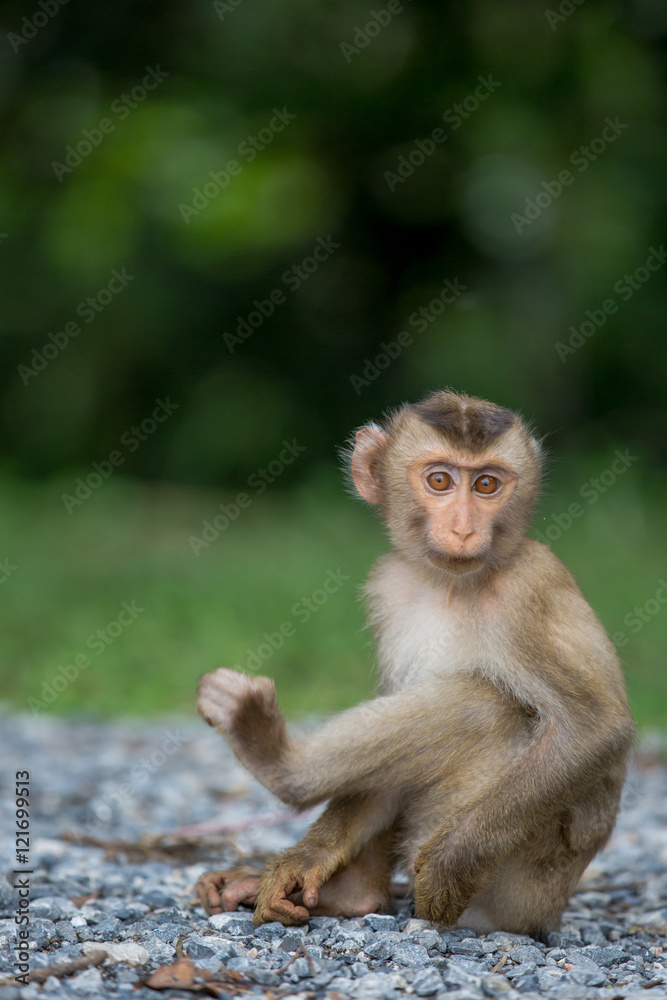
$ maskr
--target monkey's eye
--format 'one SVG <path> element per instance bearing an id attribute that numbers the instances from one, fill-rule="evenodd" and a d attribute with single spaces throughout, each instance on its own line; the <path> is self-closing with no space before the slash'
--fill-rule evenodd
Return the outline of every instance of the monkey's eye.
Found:
<path id="1" fill-rule="evenodd" d="M 452 478 L 448 473 L 441 471 L 430 473 L 426 480 L 427 484 L 435 491 L 444 491 L 449 489 L 452 484 Z"/>
<path id="2" fill-rule="evenodd" d="M 489 475 L 482 475 L 476 479 L 473 485 L 473 489 L 478 493 L 485 495 L 493 494 L 499 489 L 500 483 L 498 479 Z"/>

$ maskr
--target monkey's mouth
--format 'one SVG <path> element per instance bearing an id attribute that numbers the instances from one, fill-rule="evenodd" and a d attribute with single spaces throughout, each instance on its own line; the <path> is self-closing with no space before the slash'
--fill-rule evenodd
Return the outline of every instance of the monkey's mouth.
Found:
<path id="1" fill-rule="evenodd" d="M 484 554 L 466 555 L 453 555 L 434 549 L 427 549 L 427 557 L 432 564 L 441 569 L 445 569 L 458 574 L 470 572 L 478 568 L 483 564 L 485 559 Z"/>

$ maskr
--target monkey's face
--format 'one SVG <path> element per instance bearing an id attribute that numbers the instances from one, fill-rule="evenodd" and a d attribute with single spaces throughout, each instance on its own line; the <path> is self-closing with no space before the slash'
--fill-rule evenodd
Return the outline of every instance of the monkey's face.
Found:
<path id="1" fill-rule="evenodd" d="M 410 463 L 407 474 L 411 502 L 410 528 L 415 542 L 417 534 L 426 558 L 437 567 L 458 574 L 470 572 L 481 567 L 491 553 L 495 526 L 501 523 L 508 504 L 515 490 L 517 479 L 515 471 L 498 455 L 485 456 L 483 461 L 477 456 L 462 452 L 445 453 L 439 449 L 421 454 Z"/>
<path id="2" fill-rule="evenodd" d="M 430 398 L 422 407 L 406 404 L 391 418 L 386 430 L 372 423 L 358 430 L 350 457 L 350 470 L 356 490 L 367 502 L 380 506 L 394 547 L 412 561 L 422 562 L 456 576 L 499 566 L 509 559 L 524 537 L 540 481 L 540 447 L 517 416 L 479 400 L 444 392 Z"/>

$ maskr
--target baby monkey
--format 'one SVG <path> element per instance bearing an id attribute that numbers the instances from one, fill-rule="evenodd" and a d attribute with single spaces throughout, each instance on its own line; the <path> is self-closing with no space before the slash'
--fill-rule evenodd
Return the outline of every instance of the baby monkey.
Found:
<path id="1" fill-rule="evenodd" d="M 255 904 L 254 922 L 303 923 L 312 915 L 355 916 L 391 910 L 391 875 L 399 864 L 413 877 L 417 916 L 447 925 L 459 924 L 482 933 L 501 930 L 542 938 L 559 927 L 562 912 L 584 868 L 607 841 L 615 821 L 634 730 L 620 667 L 612 644 L 566 568 L 548 547 L 524 537 L 541 482 L 541 447 L 519 415 L 484 400 L 443 390 L 358 430 L 348 459 L 352 481 L 361 498 L 380 509 L 394 550 L 374 566 L 365 590 L 378 658 L 378 697 L 338 715 L 305 738 L 291 737 L 279 709 L 273 681 L 222 668 L 201 677 L 197 710 L 224 737 L 241 763 L 282 802 L 301 809 L 327 801 L 327 807 L 302 840 L 258 873 L 247 868 L 205 874 L 196 886 L 208 913 Z"/>

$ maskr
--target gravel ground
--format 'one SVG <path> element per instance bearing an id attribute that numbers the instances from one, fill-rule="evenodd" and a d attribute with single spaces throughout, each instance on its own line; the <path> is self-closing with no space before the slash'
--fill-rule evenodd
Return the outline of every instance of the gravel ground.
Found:
<path id="1" fill-rule="evenodd" d="M 616 832 L 606 851 L 595 860 L 572 899 L 560 933 L 551 935 L 547 946 L 527 938 L 500 932 L 480 937 L 465 929 L 446 931 L 417 919 L 407 903 L 393 916 L 371 915 L 358 919 L 313 918 L 305 928 L 287 929 L 277 923 L 253 928 L 250 911 L 207 917 L 192 896 L 198 874 L 210 867 L 223 867 L 239 857 L 276 851 L 298 840 L 313 817 L 290 814 L 240 769 L 217 736 L 197 720 L 98 722 L 3 714 L 0 718 L 2 760 L 0 916 L 0 975 L 14 984 L 18 895 L 12 880 L 30 881 L 29 963 L 31 972 L 104 950 L 104 964 L 25 986 L 5 985 L 1 997 L 132 997 L 138 1000 L 161 995 L 145 984 L 160 967 L 180 960 L 181 988 L 162 990 L 161 996 L 193 996 L 184 987 L 223 997 L 400 999 L 406 994 L 452 1000 L 547 997 L 574 1000 L 602 997 L 667 1000 L 667 771 L 646 748 L 630 775 Z M 14 776 L 27 770 L 30 777 L 30 841 L 25 860 L 17 860 Z M 107 848 L 91 845 L 91 838 L 107 842 Z M 187 957 L 200 972 L 195 980 Z M 135 845 L 121 849 L 116 840 Z"/>

